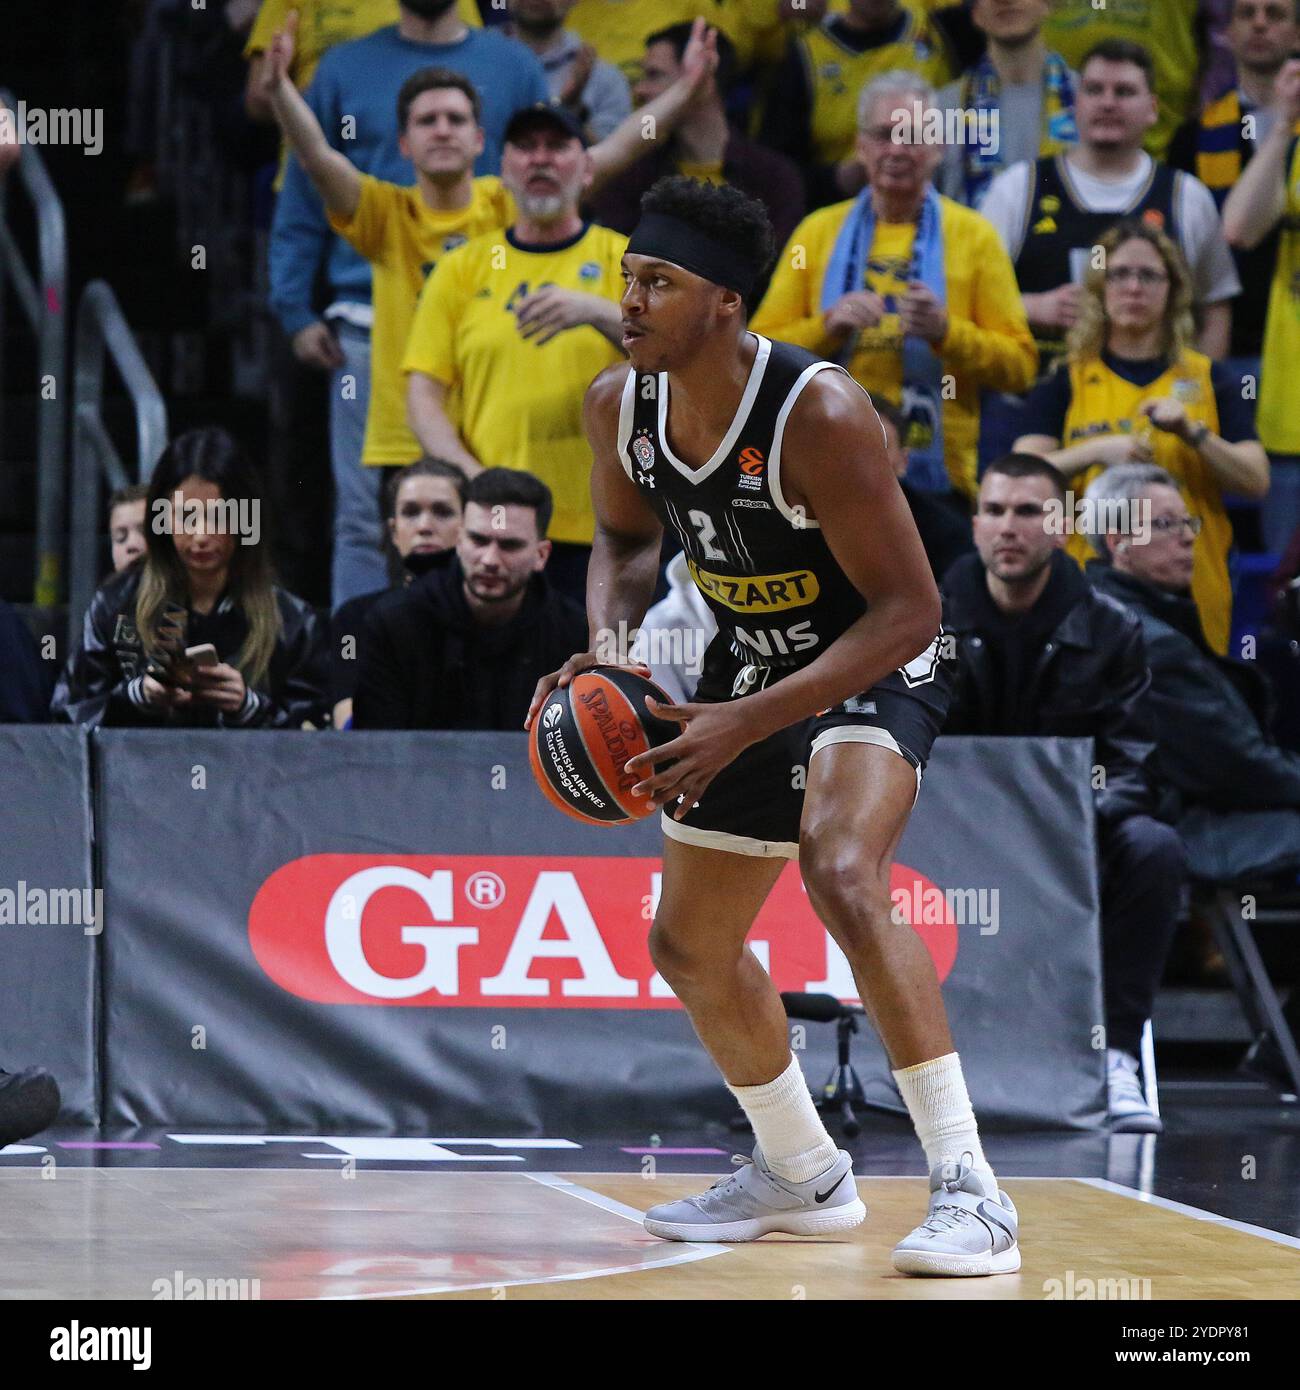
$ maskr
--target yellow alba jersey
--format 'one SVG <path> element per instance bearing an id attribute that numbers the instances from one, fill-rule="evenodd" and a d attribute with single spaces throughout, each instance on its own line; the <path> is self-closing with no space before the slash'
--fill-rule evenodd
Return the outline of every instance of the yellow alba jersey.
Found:
<path id="1" fill-rule="evenodd" d="M 812 96 L 811 128 L 813 161 L 822 165 L 844 160 L 853 154 L 857 132 L 857 105 L 863 86 L 873 78 L 896 68 L 917 73 L 936 88 L 944 85 L 955 75 L 943 42 L 914 10 L 909 9 L 905 26 L 898 41 L 857 53 L 843 44 L 824 25 L 807 30 L 796 41 Z"/>
<path id="2" fill-rule="evenodd" d="M 627 0 L 577 0 L 564 25 L 593 47 L 600 58 L 620 68 L 630 83 L 639 81 L 646 38 L 653 33 L 681 22 L 689 22 L 699 16 L 734 40 L 739 23 L 735 7 L 725 0 Z"/>
<path id="3" fill-rule="evenodd" d="M 1207 642 L 1217 653 L 1226 654 L 1230 631 L 1232 599 L 1227 560 L 1232 540 L 1231 524 L 1224 509 L 1219 483 L 1198 452 L 1169 432 L 1152 428 L 1138 410 L 1142 402 L 1171 396 L 1182 403 L 1190 422 L 1203 422 L 1217 434 L 1220 424 L 1211 375 L 1211 359 L 1189 350 L 1183 358 L 1146 386 L 1134 385 L 1097 360 L 1070 365 L 1071 401 L 1063 426 L 1062 446 L 1066 448 L 1100 435 L 1143 433 L 1154 449 L 1154 463 L 1168 471 L 1180 485 L 1190 512 L 1201 517 L 1202 530 L 1195 543 L 1192 590 Z M 1088 484 L 1105 470 L 1099 465 L 1072 476 L 1068 483 L 1077 498 L 1082 496 Z M 1081 564 L 1094 556 L 1084 537 L 1076 534 L 1069 539 L 1068 550 Z"/>
<path id="4" fill-rule="evenodd" d="M 1054 0 L 1042 34 L 1047 48 L 1062 55 L 1072 70 L 1078 72 L 1085 54 L 1099 41 L 1109 38 L 1130 39 L 1147 49 L 1153 61 L 1159 119 L 1144 141 L 1148 152 L 1161 159 L 1176 128 L 1195 111 L 1199 60 L 1195 29 L 1197 0 L 1107 0 L 1100 7 L 1095 0 Z"/>
<path id="5" fill-rule="evenodd" d="M 520 335 L 513 310 L 525 296 L 547 285 L 597 295 L 617 303 L 624 291 L 620 266 L 628 238 L 609 229 L 591 224 L 570 242 L 533 250 L 516 244 L 510 233 L 481 235 L 442 259 L 422 290 L 403 367 L 437 379 L 459 394 L 459 431 L 466 445 L 483 466 L 503 466 L 529 471 L 551 487 L 555 509 L 550 534 L 557 541 L 590 544 L 595 530 L 589 489 L 591 454 L 582 423 L 583 396 L 594 376 L 623 357 L 621 351 L 595 328 L 586 325 L 563 331 L 542 346 Z"/>
<path id="6" fill-rule="evenodd" d="M 297 9 L 299 17 L 295 51 L 290 76 L 300 91 L 308 88 L 323 54 L 337 44 L 364 37 L 383 27 L 397 24 L 399 19 L 399 0 L 263 0 L 245 47 L 245 59 L 267 50 L 276 32 L 284 27 L 288 14 Z M 457 13 L 464 23 L 473 27 L 482 27 L 476 0 L 457 0 Z"/>
<path id="7" fill-rule="evenodd" d="M 1288 164 L 1287 193 L 1265 327 L 1257 417 L 1258 436 L 1268 451 L 1284 454 L 1300 454 L 1300 412 L 1296 407 L 1296 395 L 1291 374 L 1300 362 L 1300 142 L 1293 142 Z"/>
<path id="8" fill-rule="evenodd" d="M 981 389 L 1022 392 L 1030 386 L 1038 363 L 1011 263 L 993 226 L 976 212 L 941 197 L 940 224 L 943 246 L 948 333 L 936 349 L 952 389 L 943 390 L 942 407 L 945 463 L 954 488 L 973 499 L 978 490 L 976 453 Z M 869 394 L 900 403 L 903 383 L 898 297 L 905 291 L 916 224 L 876 223 L 863 286 L 884 298 L 886 313 L 877 327 L 861 331 L 846 357 L 825 333 L 821 291 L 832 252 L 854 203 L 848 200 L 813 212 L 798 226 L 777 261 L 771 284 L 750 325 L 756 333 L 797 345 L 840 362 Z"/>
<path id="9" fill-rule="evenodd" d="M 497 176 L 474 178 L 471 202 L 463 209 L 446 213 L 432 210 L 422 200 L 418 188 L 401 186 L 363 174 L 361 196 L 355 216 L 349 221 L 330 215 L 330 225 L 373 265 L 372 371 L 362 463 L 373 466 L 410 464 L 422 453 L 407 420 L 402 363 L 420 291 L 435 264 L 444 254 L 480 234 L 509 225 L 514 219 L 513 200 Z"/>
<path id="10" fill-rule="evenodd" d="M 736 47 L 741 69 L 751 66 L 770 66 L 779 62 L 790 38 L 811 26 L 799 24 L 796 19 L 786 20 L 780 15 L 780 0 L 718 0 L 728 33 Z M 903 0 L 904 7 L 922 16 L 927 10 L 947 5 L 952 0 Z M 825 15 L 845 13 L 849 7 L 849 0 L 830 0 Z"/>

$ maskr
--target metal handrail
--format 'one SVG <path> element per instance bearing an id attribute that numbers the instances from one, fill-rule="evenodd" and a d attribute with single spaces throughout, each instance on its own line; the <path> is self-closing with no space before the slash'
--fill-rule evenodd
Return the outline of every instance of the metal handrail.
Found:
<path id="1" fill-rule="evenodd" d="M 135 481 L 146 483 L 167 442 L 168 423 L 165 403 L 110 286 L 100 279 L 87 284 L 78 307 L 74 345 L 75 368 L 73 414 L 72 511 L 69 568 L 69 645 L 76 645 L 84 614 L 95 592 L 101 529 L 101 479 L 105 477 L 114 490 Z M 126 387 L 134 411 L 136 430 L 135 479 L 131 479 L 103 420 L 103 373 L 106 354 L 110 357 Z"/>
<path id="2" fill-rule="evenodd" d="M 64 381 L 67 328 L 67 245 L 63 205 L 36 146 L 24 145 L 15 170 L 0 182 L 0 350 L 4 342 L 5 276 L 10 275 L 18 301 L 36 337 L 38 378 L 36 568 L 33 597 L 37 606 L 50 607 L 58 602 L 62 577 L 61 564 L 64 499 L 66 408 Z M 35 209 L 38 237 L 39 273 L 35 276 L 24 261 L 7 223 L 5 185 L 17 177 Z M 0 89 L 0 98 L 17 117 L 18 103 L 7 89 Z"/>

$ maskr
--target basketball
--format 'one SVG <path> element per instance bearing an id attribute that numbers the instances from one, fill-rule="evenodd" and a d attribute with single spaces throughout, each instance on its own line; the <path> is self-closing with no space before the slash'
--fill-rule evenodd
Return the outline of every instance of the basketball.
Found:
<path id="1" fill-rule="evenodd" d="M 565 813 L 592 825 L 617 825 L 644 818 L 653 813 L 650 797 L 633 795 L 632 787 L 643 778 L 623 771 L 627 761 L 635 755 L 668 742 L 680 733 L 680 725 L 653 717 L 644 704 L 645 695 L 671 704 L 661 687 L 635 673 L 611 667 L 595 667 L 576 676 L 567 687 L 554 690 L 534 721 L 529 755 L 534 776 L 547 799 Z"/>

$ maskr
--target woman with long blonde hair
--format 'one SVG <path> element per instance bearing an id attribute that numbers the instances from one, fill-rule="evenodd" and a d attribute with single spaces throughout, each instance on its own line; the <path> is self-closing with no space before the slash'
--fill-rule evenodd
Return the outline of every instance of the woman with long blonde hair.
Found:
<path id="1" fill-rule="evenodd" d="M 1015 451 L 1042 455 L 1065 476 L 1074 498 L 1081 499 L 1088 484 L 1107 467 L 1117 463 L 1152 462 L 1169 471 L 1185 494 L 1197 538 L 1191 589 L 1208 643 L 1221 654 L 1228 649 L 1232 598 L 1227 562 L 1233 531 L 1222 500 L 1225 492 L 1254 500 L 1266 495 L 1269 483 L 1268 459 L 1256 436 L 1253 416 L 1242 381 L 1194 349 L 1191 278 L 1180 250 L 1157 225 L 1128 218 L 1107 231 L 1093 251 L 1084 283 L 1079 316 L 1069 336 L 1067 360 L 1033 390 L 1025 407 L 1026 432 L 1016 441 Z M 1091 554 L 1081 531 L 1074 532 L 1069 544 L 1070 553 L 1083 564 Z"/>
<path id="2" fill-rule="evenodd" d="M 138 726 L 297 727 L 324 722 L 326 669 L 323 629 L 308 604 L 274 585 L 268 544 L 262 533 L 261 499 L 255 473 L 240 447 L 222 429 L 206 428 L 184 433 L 171 442 L 154 470 L 146 500 L 144 557 L 100 586 L 86 614 L 82 639 L 70 658 L 51 705 L 55 714 L 76 723 Z"/>

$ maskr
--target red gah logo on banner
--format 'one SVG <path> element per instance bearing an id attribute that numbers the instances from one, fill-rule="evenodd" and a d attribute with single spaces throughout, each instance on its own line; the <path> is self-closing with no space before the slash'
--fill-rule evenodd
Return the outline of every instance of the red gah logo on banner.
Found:
<path id="1" fill-rule="evenodd" d="M 647 936 L 659 893 L 661 863 L 657 858 L 470 855 L 387 856 L 326 854 L 302 857 L 281 867 L 262 884 L 249 911 L 250 945 L 264 972 L 286 991 L 317 1003 L 572 1008 L 662 1008 L 679 1006 L 648 957 Z M 796 864 L 790 863 L 760 912 L 748 941 L 779 989 L 831 993 L 843 999 L 857 998 L 848 964 L 810 908 Z M 942 891 L 915 870 L 895 864 L 890 882 L 893 900 L 927 905 L 914 927 L 928 948 L 943 981 L 957 956 L 957 926 Z"/>

